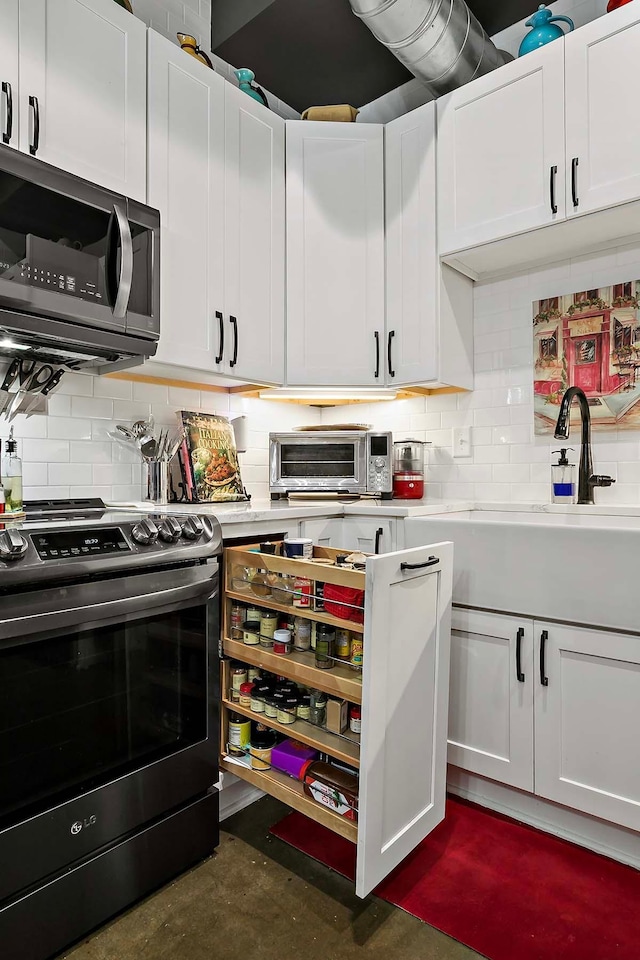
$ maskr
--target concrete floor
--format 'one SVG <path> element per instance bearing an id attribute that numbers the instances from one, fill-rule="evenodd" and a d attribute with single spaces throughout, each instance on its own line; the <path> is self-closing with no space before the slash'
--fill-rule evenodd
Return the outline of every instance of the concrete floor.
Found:
<path id="1" fill-rule="evenodd" d="M 288 812 L 287 808 L 268 796 L 224 822 L 216 854 L 97 931 L 93 936 L 62 955 L 67 960 L 303 960 L 307 957 L 322 960 L 353 960 L 357 958 L 389 958 L 400 960 L 473 960 L 480 955 L 400 910 L 374 897 L 359 901 L 350 882 L 268 834 L 268 828 Z"/>

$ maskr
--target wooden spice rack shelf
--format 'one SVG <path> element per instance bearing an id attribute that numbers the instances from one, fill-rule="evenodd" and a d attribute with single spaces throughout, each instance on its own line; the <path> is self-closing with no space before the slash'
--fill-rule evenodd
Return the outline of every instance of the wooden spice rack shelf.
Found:
<path id="1" fill-rule="evenodd" d="M 223 643 L 223 651 L 226 656 L 288 678 L 308 687 L 319 689 L 331 695 L 358 704 L 362 703 L 362 682 L 360 674 L 346 665 L 339 664 L 328 670 L 318 669 L 315 665 L 315 658 L 313 652 L 304 652 L 294 651 L 288 655 L 275 654 L 267 648 L 245 644 L 241 641 L 224 638 Z"/>
<path id="2" fill-rule="evenodd" d="M 302 720 L 296 720 L 292 723 L 283 724 L 272 718 L 266 717 L 264 713 L 257 713 L 235 702 L 223 698 L 222 704 L 229 710 L 243 715 L 276 731 L 314 748 L 354 767 L 359 767 L 359 734 L 340 735 Z"/>
<path id="3" fill-rule="evenodd" d="M 319 823 L 353 843 L 357 843 L 357 824 L 329 810 L 305 794 L 302 783 L 276 770 L 260 771 L 253 770 L 243 762 L 225 755 L 221 759 L 220 768 L 244 780 Z"/>
<path id="4" fill-rule="evenodd" d="M 363 633 L 365 625 L 353 621 L 339 618 L 321 611 L 316 611 L 278 602 L 269 597 L 258 597 L 249 588 L 247 592 L 229 589 L 224 592 L 227 598 L 257 607 L 294 615 L 313 621 L 330 624 L 340 629 L 345 629 L 355 633 Z"/>

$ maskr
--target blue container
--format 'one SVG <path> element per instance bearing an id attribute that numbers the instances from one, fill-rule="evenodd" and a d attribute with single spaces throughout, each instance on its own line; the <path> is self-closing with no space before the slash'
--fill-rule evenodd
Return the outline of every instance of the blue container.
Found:
<path id="1" fill-rule="evenodd" d="M 543 3 L 528 21 L 524 24 L 532 28 L 525 36 L 520 44 L 518 56 L 522 56 L 544 45 L 565 35 L 562 29 L 556 25 L 556 21 L 565 21 L 569 26 L 569 33 L 574 29 L 574 22 L 568 17 L 554 14 Z"/>
<path id="2" fill-rule="evenodd" d="M 259 87 L 252 85 L 256 75 L 248 68 L 241 68 L 234 71 L 239 84 L 239 88 L 245 93 L 264 105 L 268 106 L 266 97 Z"/>

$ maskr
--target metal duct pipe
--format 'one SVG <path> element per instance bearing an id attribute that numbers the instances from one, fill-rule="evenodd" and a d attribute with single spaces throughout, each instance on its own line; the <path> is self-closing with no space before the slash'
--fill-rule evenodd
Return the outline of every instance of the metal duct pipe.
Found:
<path id="1" fill-rule="evenodd" d="M 463 85 L 478 76 L 488 73 L 512 59 L 511 55 L 496 48 L 464 0 L 349 0 L 352 10 L 368 27 L 377 39 L 382 43 L 419 79 L 426 85 L 435 98 Z"/>

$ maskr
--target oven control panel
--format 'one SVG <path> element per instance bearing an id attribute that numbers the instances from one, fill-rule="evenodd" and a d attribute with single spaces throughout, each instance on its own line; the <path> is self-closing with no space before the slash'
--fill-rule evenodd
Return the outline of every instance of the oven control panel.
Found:
<path id="1" fill-rule="evenodd" d="M 72 558 L 86 558 L 100 555 L 129 552 L 131 548 L 119 527 L 95 529 L 82 528 L 64 531 L 55 531 L 30 535 L 33 545 L 40 559 L 44 561 Z"/>

